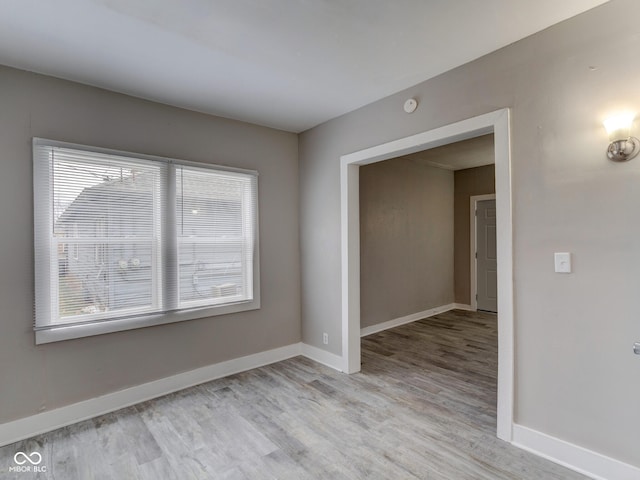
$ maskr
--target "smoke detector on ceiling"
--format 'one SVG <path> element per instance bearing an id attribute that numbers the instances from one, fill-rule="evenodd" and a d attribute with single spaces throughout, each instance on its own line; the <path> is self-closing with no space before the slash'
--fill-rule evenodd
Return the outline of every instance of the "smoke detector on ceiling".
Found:
<path id="1" fill-rule="evenodd" d="M 417 109 L 418 103 L 416 99 L 414 98 L 409 98 L 404 104 L 404 111 L 407 113 L 412 113 Z"/>

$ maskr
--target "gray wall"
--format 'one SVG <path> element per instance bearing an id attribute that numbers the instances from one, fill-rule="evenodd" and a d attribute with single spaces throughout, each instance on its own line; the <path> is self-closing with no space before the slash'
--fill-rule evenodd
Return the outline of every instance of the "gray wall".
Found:
<path id="1" fill-rule="evenodd" d="M 470 305 L 471 301 L 470 270 L 470 240 L 471 236 L 470 227 L 470 196 L 495 193 L 495 168 L 493 164 L 480 167 L 460 170 L 454 172 L 454 254 L 454 294 L 456 303 Z M 493 147 L 490 152 L 493 154 Z"/>
<path id="2" fill-rule="evenodd" d="M 361 314 L 361 327 L 367 327 L 453 302 L 453 227 L 454 175 L 451 171 L 424 165 L 406 158 L 398 158 L 365 166 L 360 169 Z"/>
<path id="3" fill-rule="evenodd" d="M 2 222 L 0 237 L 0 423 L 218 362 L 298 342 L 301 338 L 300 317 L 297 139 L 296 135 L 165 106 L 65 81 L 0 67 L 0 218 Z M 31 140 L 33 136 L 142 153 L 255 169 L 260 172 L 259 187 L 262 306 L 260 310 L 36 346 L 32 329 L 34 292 L 33 265 L 33 220 Z"/>
<path id="4" fill-rule="evenodd" d="M 640 275 L 640 159 L 618 165 L 608 161 L 605 156 L 608 140 L 601 121 L 617 109 L 640 109 L 640 64 L 631 61 L 640 46 L 640 3 L 635 0 L 616 0 L 442 75 L 309 130 L 300 136 L 300 163 L 303 341 L 340 355 L 341 351 L 340 182 L 339 159 L 342 155 L 505 107 L 512 108 L 511 128 L 513 208 L 515 335 L 515 422 L 640 467 L 640 357 L 632 355 L 631 344 L 640 339 L 640 305 L 637 292 Z M 557 250 L 574 253 L 574 274 L 562 275 L 553 273 L 553 255 Z M 403 102 L 412 95 L 421 103 L 411 116 L 403 112 Z M 322 331 L 329 332 L 329 348 L 322 346 Z"/>

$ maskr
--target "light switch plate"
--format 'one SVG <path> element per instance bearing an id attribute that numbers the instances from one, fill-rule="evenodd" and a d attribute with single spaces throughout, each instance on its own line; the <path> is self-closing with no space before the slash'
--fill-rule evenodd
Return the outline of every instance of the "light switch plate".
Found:
<path id="1" fill-rule="evenodd" d="M 571 254 L 567 252 L 557 252 L 554 254 L 555 268 L 555 273 L 571 273 Z"/>

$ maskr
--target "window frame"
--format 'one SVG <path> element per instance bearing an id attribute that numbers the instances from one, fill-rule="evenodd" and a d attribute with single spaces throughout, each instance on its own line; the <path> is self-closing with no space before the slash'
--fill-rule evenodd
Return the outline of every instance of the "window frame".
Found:
<path id="1" fill-rule="evenodd" d="M 171 323 L 260 309 L 260 286 L 258 176 L 258 171 L 135 153 L 33 137 L 33 153 L 35 292 L 35 310 L 34 327 L 36 344 L 40 344 Z M 53 189 L 51 162 L 42 158 L 43 149 L 62 148 L 99 154 L 112 155 L 139 160 L 156 162 L 166 168 L 167 188 L 161 192 L 168 210 L 164 216 L 163 251 L 162 294 L 165 305 L 174 305 L 179 293 L 179 280 L 168 281 L 169 276 L 177 273 L 177 250 L 179 238 L 176 228 L 175 201 L 175 174 L 177 167 L 191 167 L 209 169 L 213 171 L 245 174 L 253 178 L 252 191 L 254 195 L 252 285 L 253 298 L 234 302 L 140 314 L 112 319 L 92 319 L 87 315 L 86 321 L 64 324 L 65 322 L 51 323 L 52 294 L 57 300 L 59 293 L 58 261 L 57 254 L 58 242 L 54 237 L 51 230 L 54 216 L 52 199 Z M 175 291 L 169 291 L 172 284 Z"/>

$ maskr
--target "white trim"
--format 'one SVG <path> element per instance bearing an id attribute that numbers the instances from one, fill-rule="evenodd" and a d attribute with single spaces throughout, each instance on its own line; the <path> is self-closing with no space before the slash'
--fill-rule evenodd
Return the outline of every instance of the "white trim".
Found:
<path id="1" fill-rule="evenodd" d="M 551 436 L 520 425 L 514 424 L 513 429 L 513 444 L 518 447 L 597 480 L 635 480 L 640 479 L 640 468 L 623 462 Z"/>
<path id="2" fill-rule="evenodd" d="M 512 434 L 514 399 L 514 341 L 512 209 L 510 143 L 509 135 L 510 123 L 509 109 L 506 108 L 342 156 L 340 166 L 341 186 L 341 257 L 342 301 L 342 359 L 345 372 L 352 373 L 360 370 L 360 289 L 359 200 L 359 166 L 368 164 L 487 134 L 493 132 L 496 176 L 497 239 L 498 251 L 498 287 L 500 294 L 498 301 L 498 341 L 499 345 L 498 364 L 497 437 L 511 442 Z"/>
<path id="3" fill-rule="evenodd" d="M 184 321 L 196 319 L 207 318 L 213 316 L 260 309 L 260 300 L 258 292 L 251 301 L 232 303 L 218 306 L 188 309 L 165 313 L 156 313 L 130 318 L 124 318 L 92 323 L 69 325 L 60 324 L 54 328 L 35 331 L 37 345 L 42 344 L 111 333 Z"/>
<path id="4" fill-rule="evenodd" d="M 301 345 L 301 355 L 302 355 L 316 362 L 341 372 L 343 364 L 342 357 L 313 346 L 303 343 Z"/>
<path id="5" fill-rule="evenodd" d="M 477 238 L 477 220 L 475 213 L 477 209 L 477 204 L 479 201 L 490 200 L 495 200 L 495 194 L 486 194 L 480 195 L 470 196 L 470 291 L 471 309 L 476 312 L 477 308 L 477 278 L 476 274 L 477 264 L 476 250 Z"/>
<path id="6" fill-rule="evenodd" d="M 367 327 L 362 328 L 359 336 L 363 337 L 399 326 L 437 315 L 457 308 L 456 304 L 452 303 L 447 305 L 437 307 L 398 318 Z"/>
<path id="7" fill-rule="evenodd" d="M 453 308 L 455 309 L 467 311 L 475 311 L 475 309 L 473 309 L 471 305 L 458 303 L 453 303 L 454 307 Z"/>
<path id="8" fill-rule="evenodd" d="M 6 423 L 0 425 L 0 447 L 43 433 L 104 414 L 196 385 L 241 372 L 267 365 L 301 355 L 306 346 L 300 343 L 286 346 L 203 367 L 94 398 Z"/>
<path id="9" fill-rule="evenodd" d="M 342 349 L 343 371 L 347 373 L 355 373 L 361 370 L 360 318 L 360 273 L 359 181 L 359 165 L 351 163 L 342 156 L 341 161 L 341 268 L 342 290 Z"/>
<path id="10" fill-rule="evenodd" d="M 256 170 L 248 169 L 215 164 L 206 162 L 197 162 L 178 159 L 167 157 L 120 150 L 60 141 L 38 137 L 33 137 L 32 142 L 32 146 L 48 146 L 56 148 L 78 150 L 90 153 L 97 153 L 122 157 L 127 158 L 134 158 L 172 164 L 198 167 L 252 175 L 258 177 L 260 173 Z"/>

